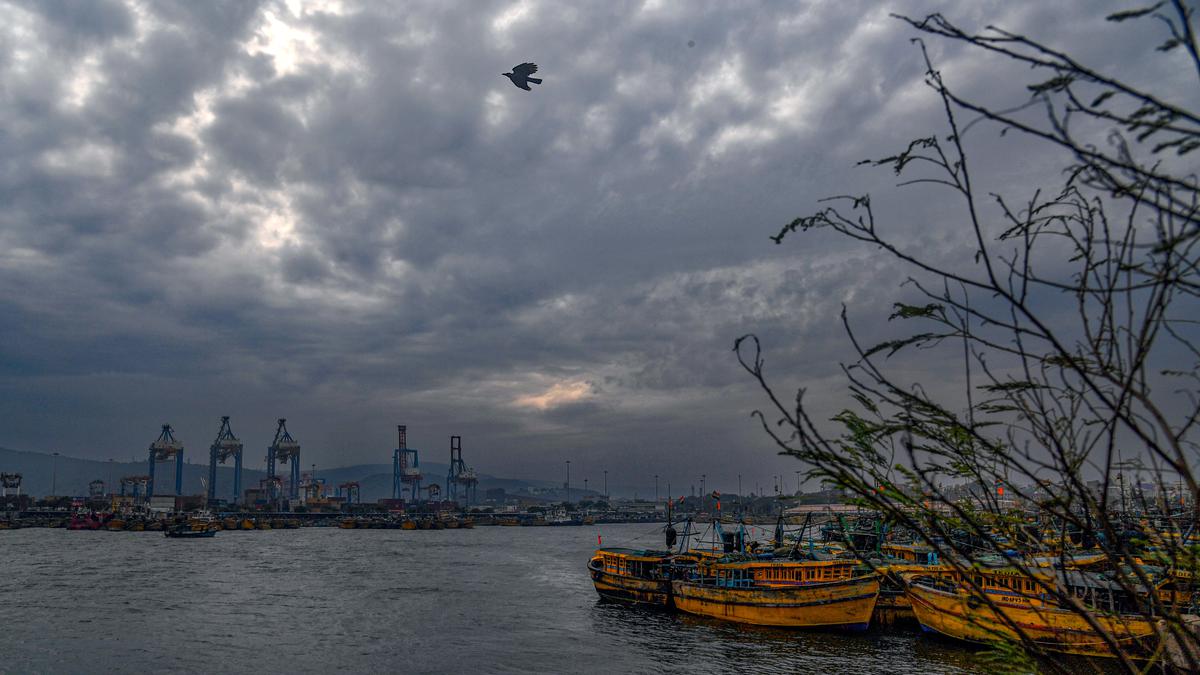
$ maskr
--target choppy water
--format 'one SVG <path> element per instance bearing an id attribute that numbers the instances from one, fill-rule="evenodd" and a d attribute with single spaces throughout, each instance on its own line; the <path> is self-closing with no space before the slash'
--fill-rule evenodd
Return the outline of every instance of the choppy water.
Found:
<path id="1" fill-rule="evenodd" d="M 171 540 L 158 533 L 75 532 L 41 529 L 0 531 L 0 672 L 191 672 L 616 673 L 620 672 L 923 673 L 971 672 L 979 666 L 971 650 L 914 632 L 869 631 L 862 634 L 761 629 L 599 603 L 584 567 L 600 532 L 606 545 L 655 545 L 652 525 L 609 525 L 593 527 L 541 528 L 494 527 L 437 531 L 310 529 L 222 533 L 209 540 Z"/>

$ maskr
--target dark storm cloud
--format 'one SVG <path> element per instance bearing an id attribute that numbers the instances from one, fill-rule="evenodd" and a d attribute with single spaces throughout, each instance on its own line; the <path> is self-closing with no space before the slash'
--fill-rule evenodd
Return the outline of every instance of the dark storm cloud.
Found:
<path id="1" fill-rule="evenodd" d="M 776 248 L 766 237 L 823 195 L 888 186 L 892 177 L 852 167 L 865 156 L 887 154 L 938 124 L 910 33 L 886 12 L 948 10 L 968 25 L 995 23 L 1020 31 L 1053 24 L 1068 46 L 1111 62 L 1121 51 L 1088 39 L 1103 14 L 1090 6 L 905 4 L 554 3 L 181 3 L 0 3 L 0 305 L 7 335 L 0 346 L 0 444 L 102 457 L 145 447 L 163 420 L 172 420 L 195 449 L 221 414 L 232 414 L 248 444 L 265 445 L 281 414 L 323 465 L 386 460 L 394 422 L 407 422 L 417 443 L 439 449 L 450 432 L 465 435 L 483 470 L 554 478 L 565 458 L 668 476 L 673 460 L 710 475 L 786 471 L 746 414 L 763 403 L 728 351 L 736 336 L 759 332 L 784 383 L 830 387 L 828 411 L 841 406 L 837 363 L 850 357 L 838 316 L 844 302 L 866 323 L 886 315 L 892 299 L 912 296 L 898 267 L 821 233 Z M 907 211 L 894 225 L 911 245 L 946 261 L 968 258 L 950 212 L 919 191 L 879 200 Z M 933 45 L 934 56 L 972 92 L 997 89 L 987 68 L 958 50 Z M 538 62 L 546 83 L 532 94 L 517 90 L 499 74 L 525 59 Z"/>

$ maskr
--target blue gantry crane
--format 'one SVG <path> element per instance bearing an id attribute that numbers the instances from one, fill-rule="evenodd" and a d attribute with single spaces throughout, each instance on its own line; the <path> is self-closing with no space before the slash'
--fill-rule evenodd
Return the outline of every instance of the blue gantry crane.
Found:
<path id="1" fill-rule="evenodd" d="M 478 478 L 474 469 L 466 466 L 462 458 L 461 436 L 450 436 L 450 464 L 446 483 L 448 500 L 457 501 L 459 494 L 458 488 L 462 485 L 463 491 L 464 505 L 470 505 L 473 490 L 477 491 Z"/>
<path id="2" fill-rule="evenodd" d="M 360 489 L 360 483 L 357 481 L 347 481 L 339 484 L 337 490 L 337 496 L 343 496 L 343 492 L 346 499 L 346 504 L 355 504 L 361 502 Z"/>
<path id="3" fill-rule="evenodd" d="M 216 438 L 210 448 L 210 456 L 209 477 L 207 489 L 207 500 L 210 505 L 216 501 L 216 485 L 217 463 L 224 464 L 230 457 L 234 457 L 234 478 L 233 482 L 234 502 L 236 503 L 240 494 L 241 488 L 243 445 L 233 433 L 229 422 L 230 416 L 221 416 L 221 425 Z"/>
<path id="4" fill-rule="evenodd" d="M 419 466 L 419 453 L 417 449 L 409 449 L 406 445 L 406 425 L 398 425 L 398 447 L 394 449 L 393 464 L 393 499 L 401 499 L 406 485 L 410 487 L 410 501 L 414 503 L 420 501 L 420 484 L 423 478 Z"/>
<path id="5" fill-rule="evenodd" d="M 277 418 L 277 430 L 272 444 L 268 448 L 268 478 L 276 478 L 276 463 L 291 463 L 291 469 L 288 499 L 299 499 L 301 469 L 300 464 L 300 444 L 294 440 L 286 428 L 286 418 Z M 278 496 L 273 487 L 270 497 L 273 502 Z"/>
<path id="6" fill-rule="evenodd" d="M 183 458 L 184 446 L 174 435 L 170 424 L 163 424 L 160 435 L 149 447 L 148 473 L 149 477 L 147 484 L 146 495 L 147 501 L 154 496 L 155 467 L 157 462 L 175 459 L 175 495 L 182 495 Z"/>
<path id="7" fill-rule="evenodd" d="M 150 476 L 144 475 L 133 475 L 131 476 L 125 476 L 120 478 L 120 496 L 125 498 L 127 486 L 132 488 L 132 493 L 131 495 L 135 502 L 140 498 L 142 490 L 149 484 Z"/>

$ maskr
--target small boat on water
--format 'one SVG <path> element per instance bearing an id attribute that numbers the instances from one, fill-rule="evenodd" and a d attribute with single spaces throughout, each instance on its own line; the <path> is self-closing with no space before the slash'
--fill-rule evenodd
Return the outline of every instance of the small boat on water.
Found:
<path id="1" fill-rule="evenodd" d="M 1154 652 L 1157 641 L 1155 619 L 1135 612 L 1134 601 L 1120 584 L 1102 574 L 1078 570 L 1036 570 L 1032 575 L 1010 568 L 968 570 L 970 581 L 959 571 L 941 571 L 935 574 L 905 574 L 906 590 L 916 617 L 924 629 L 965 641 L 984 643 L 1020 640 L 1014 624 L 1036 645 L 1049 651 L 1093 657 L 1115 657 L 1111 646 L 1081 613 L 1059 605 L 1050 588 L 1061 589 L 1090 608 L 1090 617 L 1127 654 L 1145 657 Z M 1163 597 L 1162 588 L 1156 590 Z"/>
<path id="2" fill-rule="evenodd" d="M 672 607 L 671 565 L 674 557 L 670 551 L 646 550 L 626 548 L 602 548 L 597 550 L 587 565 L 595 588 L 602 599 L 639 605 L 664 608 Z"/>
<path id="3" fill-rule="evenodd" d="M 188 522 L 174 524 L 164 528 L 164 535 L 169 538 L 206 538 L 215 536 L 218 530 L 218 527 L 212 527 L 209 523 L 202 521 L 192 521 Z"/>
<path id="4" fill-rule="evenodd" d="M 83 530 L 96 530 L 101 528 L 102 522 L 99 518 L 89 514 L 76 514 L 71 517 L 67 529 L 76 531 Z"/>
<path id="5" fill-rule="evenodd" d="M 809 561 L 747 561 L 723 562 L 724 558 L 715 562 L 701 562 L 688 577 L 671 582 L 674 606 L 684 612 L 747 624 L 787 627 L 837 627 L 863 630 L 869 625 L 880 590 L 880 575 L 872 572 L 861 574 L 861 562 L 854 560 Z"/>

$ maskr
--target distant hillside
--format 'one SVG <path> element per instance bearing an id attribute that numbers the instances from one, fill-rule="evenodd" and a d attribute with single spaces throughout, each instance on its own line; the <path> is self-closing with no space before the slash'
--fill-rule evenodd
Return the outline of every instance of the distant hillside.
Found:
<path id="1" fill-rule="evenodd" d="M 0 448 L 0 472 L 14 472 L 23 474 L 22 493 L 41 497 L 56 492 L 60 495 L 86 495 L 90 481 L 98 479 L 113 487 L 122 476 L 146 474 L 147 462 L 115 461 L 111 462 L 48 454 Z M 364 464 L 345 467 L 325 468 L 317 465 L 317 474 L 333 490 L 340 482 L 359 481 L 362 499 L 369 502 L 392 496 L 392 464 Z M 487 489 L 502 488 L 510 492 L 539 488 L 557 487 L 551 482 L 497 477 L 480 473 L 478 489 L 481 499 Z M 188 494 L 203 494 L 209 465 L 192 463 L 193 458 L 185 457 L 183 476 L 183 493 Z M 161 463 L 156 468 L 156 491 L 163 495 L 174 490 L 174 463 Z M 232 497 L 233 465 L 220 465 L 217 472 L 218 497 L 226 499 Z M 432 482 L 444 486 L 448 468 L 446 464 L 432 462 L 421 465 L 426 485 Z M 266 475 L 264 470 L 244 468 L 242 481 L 244 487 L 256 486 Z M 284 466 L 280 473 L 287 477 L 290 467 Z"/>

